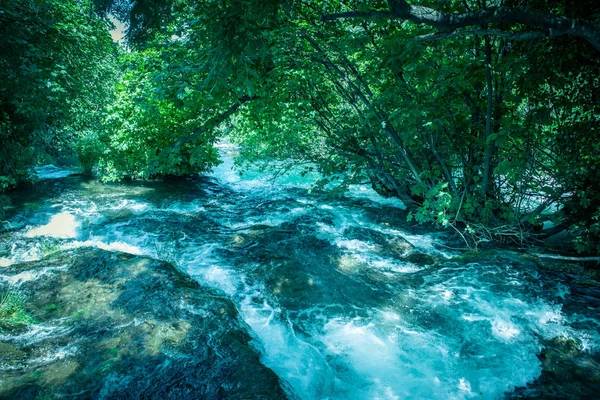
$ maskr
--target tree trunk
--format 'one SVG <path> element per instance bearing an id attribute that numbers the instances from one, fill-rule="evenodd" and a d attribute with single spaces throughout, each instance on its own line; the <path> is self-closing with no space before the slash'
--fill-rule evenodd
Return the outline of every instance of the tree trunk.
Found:
<path id="1" fill-rule="evenodd" d="M 493 90 L 491 72 L 491 64 L 492 60 L 491 55 L 491 47 L 489 37 L 485 35 L 484 39 L 485 43 L 485 53 L 486 63 L 485 67 L 486 73 L 487 99 L 486 121 L 484 143 L 484 163 L 481 192 L 483 197 L 487 197 L 490 178 L 490 164 L 491 146 L 490 139 L 492 128 Z"/>
<path id="2" fill-rule="evenodd" d="M 365 106 L 372 111 L 377 119 L 382 125 L 384 130 L 399 151 L 401 156 L 416 182 L 422 182 L 419 172 L 412 160 L 408 151 L 405 147 L 399 134 L 393 127 L 388 119 L 380 110 L 376 109 L 361 89 L 334 63 L 330 59 L 322 48 L 306 33 L 302 31 L 302 35 L 317 52 L 324 58 L 322 62 L 325 67 L 337 75 L 348 84 L 348 85 Z"/>

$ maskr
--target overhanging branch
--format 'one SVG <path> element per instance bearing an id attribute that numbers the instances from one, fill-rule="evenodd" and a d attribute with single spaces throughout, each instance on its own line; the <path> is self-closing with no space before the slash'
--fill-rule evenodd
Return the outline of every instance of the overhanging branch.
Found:
<path id="1" fill-rule="evenodd" d="M 321 21 L 324 22 L 329 22 L 334 21 L 340 19 L 351 19 L 355 18 L 366 19 L 392 19 L 397 18 L 396 14 L 390 11 L 370 11 L 364 12 L 352 11 L 344 12 L 326 15 L 322 16 Z"/>
<path id="2" fill-rule="evenodd" d="M 161 154 L 174 150 L 186 143 L 187 143 L 193 140 L 199 135 L 213 129 L 223 123 L 230 117 L 245 103 L 260 98 L 257 96 L 243 96 L 235 103 L 232 106 L 222 113 L 215 116 L 207 121 L 200 127 L 196 129 L 189 135 L 180 139 L 161 151 Z"/>
<path id="3" fill-rule="evenodd" d="M 590 43 L 596 50 L 600 51 L 600 27 L 586 20 L 578 18 L 572 18 L 520 8 L 494 7 L 459 13 L 444 13 L 428 7 L 410 4 L 404 0 L 387 0 L 392 12 L 374 10 L 365 12 L 346 12 L 322 16 L 321 20 L 325 22 L 348 18 L 371 19 L 397 19 L 430 26 L 436 28 L 442 32 L 451 33 L 458 29 L 462 28 L 494 24 L 523 25 L 541 30 L 549 33 L 542 35 L 536 32 L 517 34 L 514 38 L 519 40 L 564 35 L 568 35 L 581 38 Z M 514 33 L 506 31 L 506 37 L 511 38 Z"/>
<path id="4" fill-rule="evenodd" d="M 530 40 L 549 37 L 558 35 L 555 35 L 550 32 L 537 31 L 523 32 L 509 32 L 492 29 L 476 29 L 472 30 L 459 30 L 451 32 L 436 32 L 424 35 L 417 36 L 411 40 L 420 41 L 432 41 L 471 35 L 482 35 L 497 36 L 505 38 L 508 40 Z"/>

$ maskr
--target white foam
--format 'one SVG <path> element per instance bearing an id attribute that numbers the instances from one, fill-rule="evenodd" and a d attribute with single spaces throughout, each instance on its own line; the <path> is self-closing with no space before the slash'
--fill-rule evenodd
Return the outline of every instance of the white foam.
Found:
<path id="1" fill-rule="evenodd" d="M 163 209 L 166 211 L 173 212 L 178 214 L 197 213 L 202 213 L 206 212 L 206 209 L 200 201 L 195 201 L 187 202 L 177 201 L 170 204 Z"/>
<path id="2" fill-rule="evenodd" d="M 36 270 L 23 271 L 23 272 L 13 275 L 0 275 L 0 279 L 4 281 L 9 283 L 12 287 L 19 287 L 23 283 L 39 279 L 39 278 L 57 271 L 63 271 L 67 269 L 65 265 L 64 267 L 48 267 Z"/>
<path id="3" fill-rule="evenodd" d="M 119 210 L 126 209 L 131 211 L 137 214 L 141 214 L 151 209 L 150 205 L 146 203 L 134 200 L 129 199 L 125 199 L 114 205 L 108 208 L 114 210 Z"/>
<path id="4" fill-rule="evenodd" d="M 36 174 L 40 180 L 52 179 L 56 179 L 61 178 L 80 173 L 82 171 L 76 167 L 67 167 L 61 168 L 50 164 L 51 165 L 39 166 L 34 168 Z"/>
<path id="5" fill-rule="evenodd" d="M 510 342 L 520 334 L 520 330 L 510 321 L 497 317 L 492 322 L 492 331 L 494 336 L 499 340 L 506 342 Z"/>
<path id="6" fill-rule="evenodd" d="M 334 242 L 339 247 L 344 248 L 352 251 L 363 252 L 368 252 L 373 250 L 378 246 L 359 240 L 355 239 L 351 240 L 345 240 L 339 239 Z"/>
<path id="7" fill-rule="evenodd" d="M 290 384 L 299 398 L 308 400 L 319 398 L 331 398 L 331 393 L 335 392 L 336 380 L 335 376 L 319 351 L 312 345 L 295 334 L 289 323 L 284 325 L 280 322 L 281 312 L 280 308 L 275 308 L 265 301 L 260 305 L 252 300 L 253 296 L 249 293 L 241 302 L 241 313 L 244 320 L 252 329 L 253 333 L 259 338 L 263 353 L 261 359 L 263 363 L 276 372 L 279 376 Z"/>
<path id="8" fill-rule="evenodd" d="M 44 365 L 52 363 L 56 361 L 64 359 L 72 356 L 76 354 L 78 350 L 77 346 L 71 345 L 64 347 L 60 348 L 53 353 L 49 353 L 41 357 L 36 358 L 28 360 L 28 364 Z"/>
<path id="9" fill-rule="evenodd" d="M 38 324 L 34 324 L 29 326 L 27 331 L 15 335 L 7 334 L 0 334 L 0 341 L 16 342 L 21 343 L 25 343 L 29 345 L 41 342 L 51 337 L 55 337 L 64 336 L 72 330 L 72 327 L 68 326 L 54 326 Z"/>
<path id="10" fill-rule="evenodd" d="M 334 318 L 328 321 L 323 328 L 323 334 L 320 339 L 326 347 L 328 353 L 336 356 L 338 364 L 343 361 L 343 366 L 337 376 L 347 384 L 355 387 L 348 398 L 356 399 L 363 398 L 378 398 L 382 399 L 403 398 L 451 398 L 450 393 L 442 387 L 433 384 L 435 375 L 428 364 L 445 357 L 437 350 L 431 349 L 427 351 L 437 354 L 426 354 L 430 357 L 418 362 L 419 358 L 424 356 L 422 344 L 418 344 L 425 338 L 417 332 L 403 332 L 402 337 L 397 333 L 401 330 L 384 329 L 373 321 L 369 322 L 359 319 Z M 394 318 L 390 319 L 384 314 L 386 324 L 399 324 L 399 319 Z M 408 346 L 408 353 L 404 348 Z"/>
<path id="11" fill-rule="evenodd" d="M 463 378 L 459 378 L 458 388 L 459 390 L 469 397 L 473 397 L 477 395 L 471 391 L 471 385 L 468 381 Z"/>
<path id="12" fill-rule="evenodd" d="M 127 253 L 135 255 L 148 255 L 149 251 L 141 247 L 136 246 L 126 242 L 120 241 L 105 242 L 101 240 L 97 239 L 92 239 L 85 241 L 75 241 L 64 245 L 62 248 L 66 249 L 70 249 L 84 247 L 93 247 L 109 251 L 115 251 Z"/>
<path id="13" fill-rule="evenodd" d="M 404 210 L 406 209 L 406 205 L 398 198 L 394 197 L 384 197 L 380 195 L 368 185 L 350 185 L 348 190 L 346 196 L 351 198 L 368 200 L 371 202 L 387 206 L 398 208 Z"/>
<path id="14" fill-rule="evenodd" d="M 198 273 L 194 276 L 201 278 L 200 281 L 207 284 L 217 287 L 222 290 L 226 293 L 230 295 L 234 295 L 236 291 L 236 284 L 235 280 L 232 276 L 231 272 L 223 268 L 216 265 L 214 265 L 207 268 L 203 269 Z"/>

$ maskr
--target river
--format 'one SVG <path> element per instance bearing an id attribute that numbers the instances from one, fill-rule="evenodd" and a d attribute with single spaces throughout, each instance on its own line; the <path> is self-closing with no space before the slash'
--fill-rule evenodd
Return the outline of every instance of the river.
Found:
<path id="1" fill-rule="evenodd" d="M 517 257 L 461 259 L 453 237 L 408 224 L 402 202 L 382 198 L 366 186 L 354 186 L 344 198 L 330 198 L 326 193 L 309 190 L 314 179 L 294 174 L 273 181 L 256 170 L 240 176 L 231 170 L 233 146 L 221 145 L 224 162 L 208 176 L 146 183 L 106 184 L 79 176 L 66 176 L 73 171 L 48 167 L 38 170 L 43 181 L 33 190 L 14 193 L 13 207 L 7 211 L 7 232 L 0 265 L 38 259 L 55 249 L 90 246 L 148 256 L 170 262 L 202 284 L 218 289 L 234 302 L 261 355 L 261 361 L 289 385 L 290 395 L 303 399 L 435 399 L 502 398 L 541 377 L 543 364 L 540 353 L 556 337 L 576 343 L 580 351 L 597 363 L 600 321 L 596 302 L 587 304 L 559 274 L 542 272 L 533 262 L 521 262 Z M 12 245 L 28 237 L 27 246 Z"/>

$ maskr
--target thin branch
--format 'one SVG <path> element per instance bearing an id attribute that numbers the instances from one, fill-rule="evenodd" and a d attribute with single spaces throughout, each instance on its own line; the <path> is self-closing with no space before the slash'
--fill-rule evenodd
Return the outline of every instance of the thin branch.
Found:
<path id="1" fill-rule="evenodd" d="M 587 262 L 595 262 L 593 261 L 600 263 L 600 256 L 582 257 L 563 256 L 550 254 L 530 253 L 531 254 L 538 257 L 538 258 L 542 258 L 558 260 L 564 261 Z"/>
<path id="2" fill-rule="evenodd" d="M 365 19 L 393 19 L 397 18 L 396 13 L 389 11 L 370 11 L 366 12 L 352 11 L 344 12 L 325 15 L 321 17 L 321 22 L 329 22 L 334 21 L 340 19 L 352 19 L 356 18 Z"/>
<path id="3" fill-rule="evenodd" d="M 549 36 L 569 35 L 582 38 L 591 44 L 596 50 L 600 51 L 600 27 L 590 21 L 579 18 L 572 18 L 520 8 L 500 7 L 493 7 L 458 13 L 444 13 L 428 7 L 410 4 L 405 0 L 387 0 L 392 12 L 378 11 L 377 10 L 362 12 L 355 11 L 325 15 L 320 19 L 325 22 L 348 18 L 371 19 L 397 19 L 430 26 L 444 32 L 451 32 L 460 28 L 480 26 L 487 24 L 508 24 L 515 25 L 520 24 L 549 31 Z"/>
<path id="4" fill-rule="evenodd" d="M 546 32 L 540 31 L 516 32 L 508 32 L 495 29 L 474 29 L 472 30 L 459 30 L 451 32 L 434 32 L 429 34 L 417 36 L 411 40 L 418 41 L 432 41 L 464 36 L 471 35 L 485 35 L 502 37 L 508 40 L 532 40 L 536 39 L 562 35 L 567 33 L 554 33 L 550 31 Z"/>

